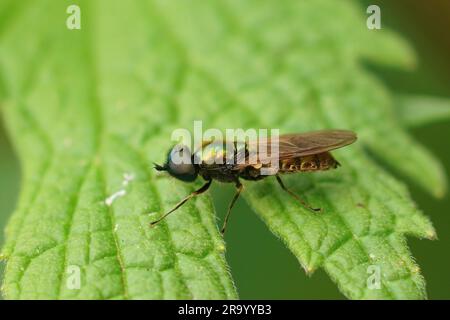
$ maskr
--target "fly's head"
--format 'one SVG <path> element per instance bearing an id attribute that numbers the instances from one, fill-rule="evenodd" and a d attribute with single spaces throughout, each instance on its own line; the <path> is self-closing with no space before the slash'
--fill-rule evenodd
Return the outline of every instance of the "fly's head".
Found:
<path id="1" fill-rule="evenodd" d="M 190 150 L 190 148 L 184 145 L 175 145 L 168 153 L 166 164 L 162 165 L 155 164 L 155 169 L 159 171 L 166 171 L 172 176 L 182 181 L 189 182 L 196 180 L 198 173 L 198 168 L 194 165 L 193 160 L 193 156 Z"/>

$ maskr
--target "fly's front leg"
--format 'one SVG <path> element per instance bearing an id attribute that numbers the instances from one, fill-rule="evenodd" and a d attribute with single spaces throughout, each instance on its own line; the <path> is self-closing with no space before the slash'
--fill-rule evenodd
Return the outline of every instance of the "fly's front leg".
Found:
<path id="1" fill-rule="evenodd" d="M 323 210 L 320 208 L 314 208 L 312 207 L 303 200 L 296 194 L 287 188 L 284 184 L 279 175 L 276 175 L 276 178 L 279 184 L 283 190 L 293 197 L 303 206 L 307 209 L 315 212 L 319 212 Z"/>
<path id="2" fill-rule="evenodd" d="M 243 186 L 239 180 L 237 180 L 236 185 L 236 192 L 228 208 L 228 210 L 224 220 L 223 226 L 221 230 L 221 234 L 224 235 L 227 225 L 230 214 L 233 207 L 243 189 Z"/>
<path id="3" fill-rule="evenodd" d="M 153 226 L 157 224 L 165 218 L 171 213 L 175 211 L 189 200 L 194 197 L 199 195 L 207 191 L 210 186 L 212 182 L 212 180 L 208 180 L 201 188 L 193 192 L 186 197 L 182 200 L 172 209 L 168 212 L 163 215 L 162 217 L 157 220 L 150 223 L 150 226 Z"/>

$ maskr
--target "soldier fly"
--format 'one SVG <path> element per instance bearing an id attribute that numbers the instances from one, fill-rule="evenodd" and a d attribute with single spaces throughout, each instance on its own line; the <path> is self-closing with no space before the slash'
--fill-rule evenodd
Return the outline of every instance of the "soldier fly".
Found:
<path id="1" fill-rule="evenodd" d="M 166 171 L 172 176 L 182 181 L 191 182 L 201 176 L 206 182 L 201 188 L 193 192 L 183 199 L 172 209 L 157 220 L 151 223 L 152 226 L 157 224 L 192 198 L 201 194 L 208 190 L 214 180 L 227 183 L 235 183 L 236 192 L 229 205 L 221 231 L 224 234 L 231 211 L 243 188 L 240 179 L 256 181 L 269 177 L 260 173 L 263 168 L 268 169 L 273 165 L 274 161 L 263 161 L 258 153 L 264 148 L 269 149 L 274 140 L 278 143 L 278 155 L 267 154 L 267 158 L 276 159 L 277 169 L 274 174 L 277 181 L 281 188 L 306 208 L 314 212 L 321 211 L 321 209 L 312 207 L 304 201 L 296 194 L 286 187 L 279 174 L 321 171 L 337 168 L 340 164 L 331 154 L 331 150 L 343 147 L 355 142 L 357 138 L 354 132 L 346 130 L 325 130 L 298 134 L 288 134 L 279 136 L 278 139 L 269 139 L 245 142 L 233 142 L 232 154 L 227 154 L 226 141 L 207 141 L 202 144 L 202 152 L 191 153 L 189 147 L 182 145 L 176 145 L 169 153 L 166 164 L 162 165 L 155 164 L 155 169 L 159 171 Z M 247 161 L 237 161 L 250 159 L 252 154 L 251 150 L 256 150 L 256 161 L 251 163 Z M 185 160 L 181 163 L 174 161 L 174 155 L 180 156 Z M 224 161 L 232 157 L 233 161 Z"/>

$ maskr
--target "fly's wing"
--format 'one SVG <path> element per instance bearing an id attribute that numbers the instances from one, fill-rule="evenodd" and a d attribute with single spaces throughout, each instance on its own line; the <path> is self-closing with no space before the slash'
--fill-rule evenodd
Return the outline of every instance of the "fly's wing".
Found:
<path id="1" fill-rule="evenodd" d="M 271 163 L 276 160 L 281 161 L 297 157 L 302 157 L 331 151 L 348 145 L 356 141 L 357 137 L 354 132 L 347 130 L 324 130 L 297 134 L 288 134 L 279 136 L 278 139 L 269 138 L 253 141 L 249 141 L 246 148 L 238 148 L 235 153 L 233 170 L 241 170 L 248 165 L 258 166 Z M 275 149 L 273 144 L 278 142 L 278 154 L 270 154 Z M 210 170 L 215 170 L 212 166 Z M 218 169 L 222 169 L 219 165 Z"/>
<path id="2" fill-rule="evenodd" d="M 357 138 L 354 132 L 346 130 L 326 130 L 322 131 L 318 131 L 301 134 L 290 134 L 279 136 L 279 152 L 280 158 L 306 156 L 334 150 L 346 146 L 355 142 Z M 271 143 L 267 146 L 270 147 Z"/>
<path id="3" fill-rule="evenodd" d="M 324 130 L 298 134 L 289 134 L 278 136 L 278 159 L 281 161 L 287 159 L 323 153 L 329 151 L 346 146 L 356 141 L 357 138 L 354 132 L 347 130 Z M 258 162 L 262 162 L 264 163 L 276 158 L 276 154 L 271 155 L 274 146 L 273 144 L 277 142 L 277 139 L 270 138 L 260 141 L 250 141 L 248 147 L 249 151 L 248 156 L 250 158 L 252 154 L 257 153 Z"/>

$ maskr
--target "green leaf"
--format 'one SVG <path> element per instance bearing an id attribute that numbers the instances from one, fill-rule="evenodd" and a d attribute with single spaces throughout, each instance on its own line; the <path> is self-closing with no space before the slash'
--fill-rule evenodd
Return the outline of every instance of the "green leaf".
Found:
<path id="1" fill-rule="evenodd" d="M 195 187 L 154 173 L 150 162 L 162 162 L 171 143 L 170 134 L 174 128 L 192 128 L 193 120 L 202 119 L 204 128 L 280 128 L 283 133 L 328 128 L 353 129 L 360 136 L 357 144 L 335 153 L 343 167 L 333 172 L 286 177 L 285 183 L 313 205 L 322 207 L 325 211 L 318 215 L 307 211 L 282 192 L 272 178 L 256 183 L 246 183 L 245 197 L 274 233 L 287 244 L 308 274 L 322 266 L 348 298 L 426 298 L 425 283 L 404 239 L 406 235 L 435 239 L 435 232 L 429 220 L 414 205 L 405 186 L 371 158 L 372 153 L 434 194 L 445 191 L 445 179 L 439 163 L 426 150 L 411 139 L 400 125 L 395 113 L 391 94 L 376 77 L 364 69 L 360 61 L 366 58 L 382 63 L 410 67 L 415 59 L 410 48 L 393 33 L 365 29 L 365 9 L 350 1 L 176 1 L 82 1 L 82 30 L 69 31 L 65 27 L 65 9 L 72 1 L 40 0 L 18 7 L 13 0 L 0 4 L 0 16 L 8 16 L 0 33 L 0 72 L 3 112 L 8 130 L 20 158 L 23 172 L 21 198 L 8 226 L 7 239 L 3 254 L 8 261 L 3 288 L 6 298 L 235 298 L 236 294 L 223 257 L 224 244 L 218 233 L 209 196 L 198 197 L 151 230 L 147 225 Z M 81 269 L 81 290 L 69 289 L 71 265 Z M 380 268 L 381 289 L 369 289 L 370 267 Z M 124 194 L 107 207 L 105 200 L 120 189 Z M 124 174 L 133 179 L 124 185 Z"/>
<path id="2" fill-rule="evenodd" d="M 396 98 L 397 104 L 398 116 L 407 127 L 416 127 L 437 121 L 441 121 L 450 119 L 450 100 L 446 98 L 442 98 L 430 96 L 418 95 L 401 95 Z"/>
<path id="3" fill-rule="evenodd" d="M 6 298 L 18 298 L 163 299 L 191 298 L 202 299 L 237 298 L 224 258 L 224 243 L 218 232 L 210 199 L 202 197 L 182 208 L 177 218 L 151 229 L 148 224 L 195 187 L 176 183 L 167 177 L 156 178 L 150 160 L 162 159 L 169 145 L 154 146 L 150 139 L 167 136 L 167 132 L 157 134 L 172 115 L 167 98 L 151 93 L 152 88 L 120 76 L 121 70 L 134 61 L 140 65 L 141 71 L 153 76 L 160 64 L 158 57 L 164 57 L 164 48 L 147 56 L 152 30 L 148 28 L 140 5 L 130 6 L 130 13 L 136 17 L 135 26 L 136 38 L 147 39 L 139 53 L 143 59 L 129 56 L 120 63 L 109 64 L 115 59 L 110 47 L 120 40 L 110 37 L 115 20 L 102 15 L 103 8 L 122 11 L 123 5 L 88 1 L 81 3 L 84 29 L 72 32 L 65 28 L 65 9 L 70 2 L 40 1 L 22 9 L 3 35 L 0 56 L 6 95 L 3 100 L 3 111 L 8 128 L 22 163 L 23 176 L 21 199 L 7 229 L 7 242 L 2 254 L 8 259 L 3 289 Z M 167 86 L 168 92 L 176 92 L 173 81 L 178 75 L 177 69 L 168 71 L 166 64 L 158 75 L 158 84 Z M 74 267 L 79 268 L 81 277 L 80 290 L 73 290 L 72 281 Z M 127 193 L 108 206 L 104 201 L 121 189 Z M 134 50 L 128 46 L 125 51 L 129 54 Z M 162 111 L 155 115 L 157 107 L 168 111 Z M 123 41 L 129 37 L 122 31 Z M 140 76 L 133 71 L 129 76 Z M 15 41 L 20 36 L 25 41 Z"/>

